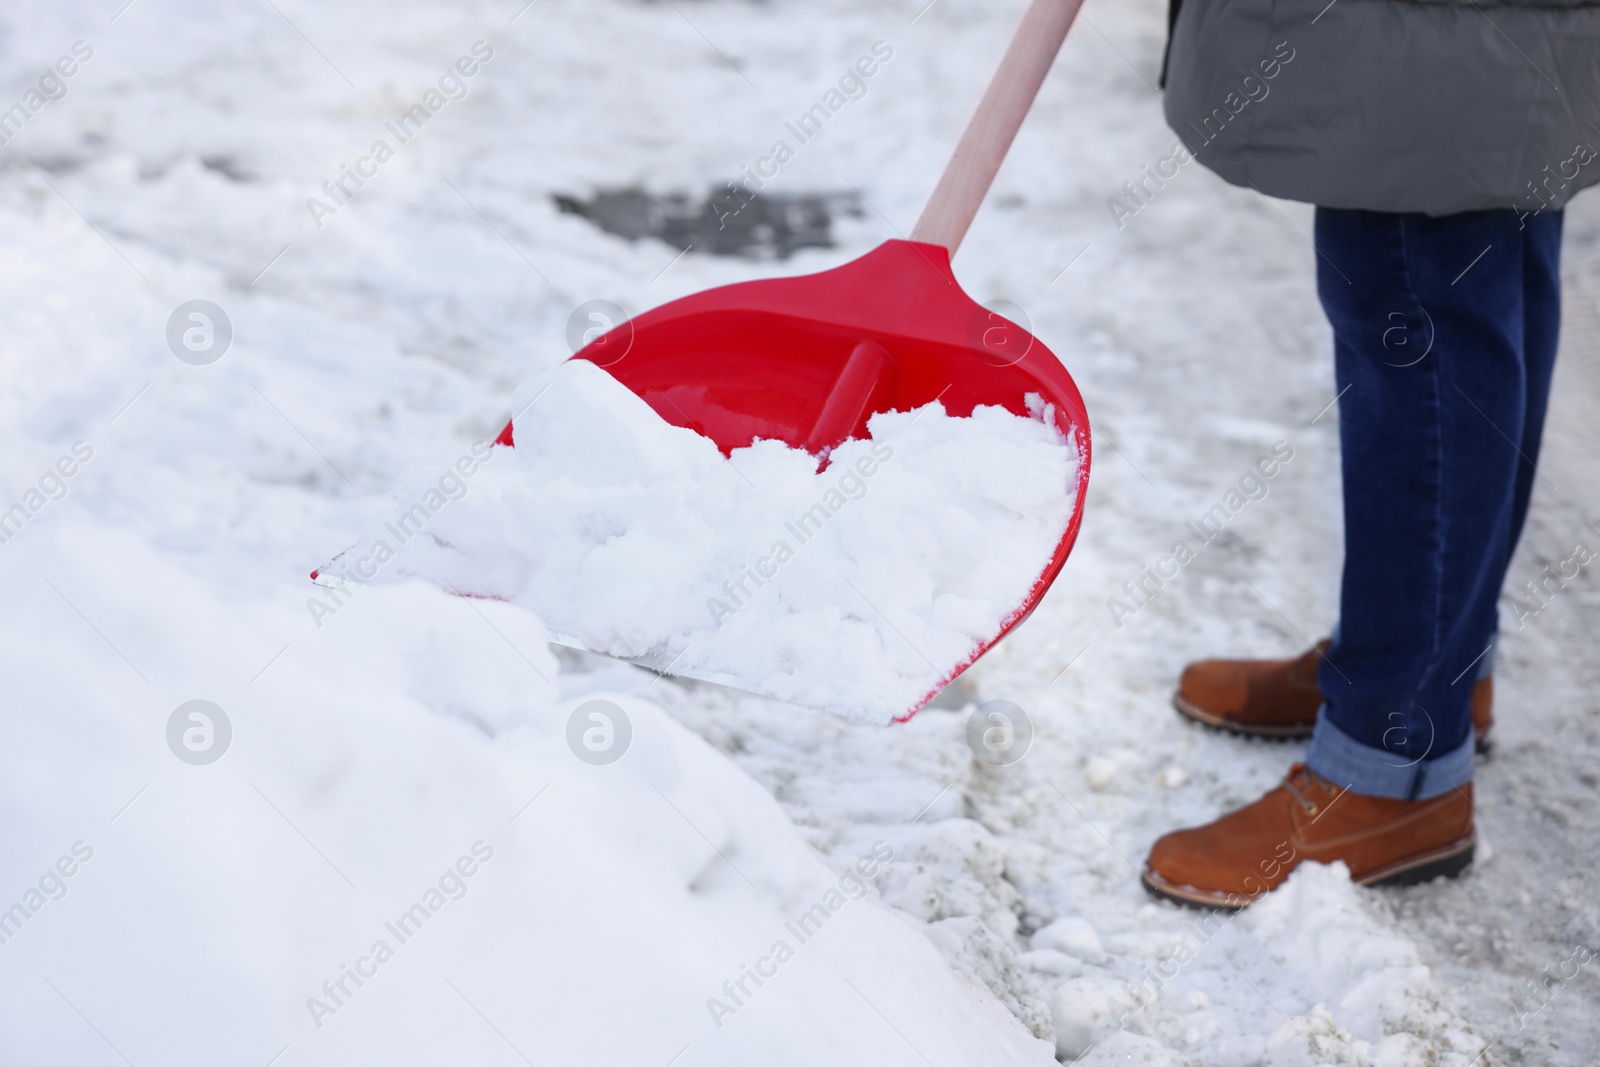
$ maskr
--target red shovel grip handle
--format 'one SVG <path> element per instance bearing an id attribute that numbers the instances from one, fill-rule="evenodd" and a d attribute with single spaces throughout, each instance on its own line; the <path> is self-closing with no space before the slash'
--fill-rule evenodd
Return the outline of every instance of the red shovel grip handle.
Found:
<path id="1" fill-rule="evenodd" d="M 890 385 L 895 370 L 893 362 L 884 347 L 870 341 L 862 341 L 855 346 L 834 383 L 805 443 L 805 450 L 814 454 L 837 445 L 849 437 L 866 415 L 871 414 L 873 400 L 882 389 Z"/>

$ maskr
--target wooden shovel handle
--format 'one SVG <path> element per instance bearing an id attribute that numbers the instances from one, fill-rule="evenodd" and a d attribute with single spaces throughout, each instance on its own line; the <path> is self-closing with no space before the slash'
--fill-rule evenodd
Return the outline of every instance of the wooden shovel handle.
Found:
<path id="1" fill-rule="evenodd" d="M 1074 20 L 1083 0 L 1032 0 L 997 70 L 911 235 L 911 240 L 942 245 L 953 255 L 967 232 Z"/>

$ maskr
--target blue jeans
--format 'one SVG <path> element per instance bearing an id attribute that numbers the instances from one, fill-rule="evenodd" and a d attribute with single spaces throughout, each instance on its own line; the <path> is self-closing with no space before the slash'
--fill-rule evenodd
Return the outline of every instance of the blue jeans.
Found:
<path id="1" fill-rule="evenodd" d="M 1508 209 L 1437 216 L 1317 208 L 1315 224 L 1319 296 L 1333 328 L 1342 460 L 1345 551 L 1338 634 L 1317 672 L 1325 703 L 1306 759 L 1314 772 L 1360 793 L 1406 799 L 1434 797 L 1469 782 L 1474 771 L 1469 692 L 1492 658 L 1498 595 L 1529 504 L 1555 355 L 1559 321 L 1560 211 L 1524 216 Z"/>

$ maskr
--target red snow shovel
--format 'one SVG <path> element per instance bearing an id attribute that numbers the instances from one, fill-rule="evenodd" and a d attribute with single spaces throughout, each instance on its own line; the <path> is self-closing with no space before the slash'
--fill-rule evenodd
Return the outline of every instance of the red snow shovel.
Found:
<path id="1" fill-rule="evenodd" d="M 574 355 L 604 368 L 668 422 L 711 438 L 726 455 L 758 438 L 777 439 L 819 455 L 851 437 L 866 437 L 868 417 L 879 411 L 913 409 L 938 399 L 952 417 L 968 417 L 978 405 L 996 405 L 1025 416 L 1027 394 L 1042 395 L 1063 434 L 1074 435 L 1080 452 L 1074 513 L 1067 529 L 1027 597 L 994 635 L 898 719 L 904 721 L 1033 611 L 1065 562 L 1079 528 L 1089 475 L 1089 424 L 1081 396 L 1062 364 L 1027 331 L 978 304 L 961 290 L 949 262 L 980 206 L 1077 12 L 1082 0 L 1033 0 L 909 240 L 891 240 L 842 267 L 807 276 L 733 284 L 674 301 L 614 327 Z M 512 447 L 514 431 L 509 423 L 495 443 Z"/>

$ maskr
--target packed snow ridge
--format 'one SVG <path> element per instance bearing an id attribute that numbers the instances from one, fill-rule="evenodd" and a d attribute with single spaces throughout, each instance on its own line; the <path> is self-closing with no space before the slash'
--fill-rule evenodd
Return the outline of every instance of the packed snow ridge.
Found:
<path id="1" fill-rule="evenodd" d="M 826 461 L 776 440 L 759 440 L 724 457 L 709 438 L 662 420 L 645 402 L 593 363 L 574 359 L 524 385 L 515 396 L 514 448 L 496 447 L 469 479 L 429 472 L 427 486 L 450 483 L 426 513 L 426 537 L 416 537 L 385 573 L 426 577 L 451 592 L 514 602 L 533 610 L 561 640 L 666 670 L 878 723 L 904 717 L 959 670 L 1021 610 L 1067 529 L 1075 507 L 1080 451 L 1035 396 L 1027 416 L 980 406 L 968 417 L 951 417 L 937 401 L 912 411 L 875 413 L 867 437 L 833 448 Z"/>

